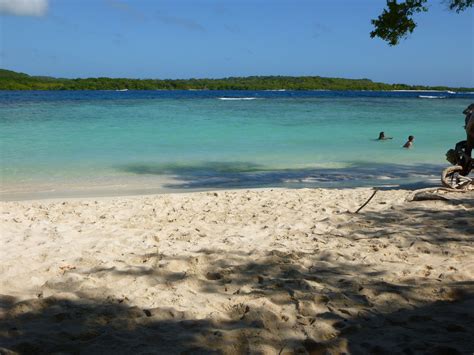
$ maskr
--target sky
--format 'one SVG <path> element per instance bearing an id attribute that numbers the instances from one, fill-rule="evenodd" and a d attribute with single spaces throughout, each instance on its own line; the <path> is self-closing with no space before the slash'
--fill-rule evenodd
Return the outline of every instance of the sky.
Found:
<path id="1" fill-rule="evenodd" d="M 430 0 L 430 12 L 416 15 L 418 29 L 398 46 L 391 47 L 381 40 L 370 38 L 371 20 L 379 15 L 385 6 L 385 0 L 0 0 L 0 67 L 29 74 L 71 78 L 103 76 L 137 78 L 216 78 L 234 76 L 267 75 L 312 75 L 349 78 L 368 78 L 378 82 L 474 87 L 474 7 L 460 14 L 449 11 L 444 0 Z"/>

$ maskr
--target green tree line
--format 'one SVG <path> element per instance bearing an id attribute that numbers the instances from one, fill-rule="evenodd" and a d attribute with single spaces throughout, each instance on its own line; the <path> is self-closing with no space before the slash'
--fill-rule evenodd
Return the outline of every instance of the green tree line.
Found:
<path id="1" fill-rule="evenodd" d="M 174 80 L 113 78 L 102 77 L 96 78 L 63 79 L 59 78 L 33 76 L 8 70 L 0 69 L 0 90 L 121 90 L 125 89 L 134 90 L 277 90 L 281 89 L 292 90 L 442 90 L 473 91 L 473 88 L 453 88 L 442 86 L 431 87 L 417 85 L 389 84 L 374 82 L 368 79 L 355 79 L 329 78 L 317 76 L 292 77 L 288 76 L 265 76 L 233 77 L 218 79 L 178 79 Z"/>

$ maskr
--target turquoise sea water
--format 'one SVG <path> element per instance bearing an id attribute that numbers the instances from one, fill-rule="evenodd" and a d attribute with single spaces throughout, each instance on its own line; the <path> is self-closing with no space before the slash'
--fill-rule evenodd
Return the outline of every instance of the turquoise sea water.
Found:
<path id="1" fill-rule="evenodd" d="M 474 94 L 367 92 L 233 92 L 189 91 L 185 92 L 141 91 L 111 92 L 0 92 L 0 122 L 1 196 L 12 199 L 15 195 L 40 193 L 51 196 L 79 192 L 85 194 L 99 191 L 113 194 L 151 192 L 171 190 L 282 186 L 288 187 L 393 185 L 435 181 L 441 168 L 446 165 L 444 153 L 464 137 L 462 109 L 474 101 Z M 401 148 L 409 134 L 416 137 L 414 148 L 410 150 Z M 385 141 L 374 141 L 381 130 L 394 139 Z M 441 99 L 419 98 L 419 95 L 445 97 Z"/>

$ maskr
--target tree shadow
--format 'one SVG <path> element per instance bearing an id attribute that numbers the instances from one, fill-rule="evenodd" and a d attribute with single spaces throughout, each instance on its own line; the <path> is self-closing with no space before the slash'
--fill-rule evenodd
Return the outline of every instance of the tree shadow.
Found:
<path id="1" fill-rule="evenodd" d="M 418 280 L 408 283 L 395 283 L 382 280 L 385 273 L 373 270 L 369 265 L 332 260 L 326 253 L 317 254 L 296 252 L 269 251 L 265 257 L 250 261 L 242 255 L 224 255 L 219 251 L 206 250 L 207 255 L 213 257 L 212 263 L 196 273 L 186 276 L 200 281 L 195 291 L 204 296 L 208 294 L 221 305 L 219 317 L 197 318 L 193 313 L 172 307 L 140 308 L 121 298 L 83 296 L 76 298 L 46 297 L 18 302 L 12 297 L 4 296 L 0 298 L 3 315 L 0 321 L 2 331 L 0 343 L 3 348 L 21 353 L 223 353 L 227 354 L 264 353 L 291 353 L 328 354 L 345 353 L 363 354 L 370 353 L 421 353 L 456 354 L 471 351 L 474 343 L 469 335 L 474 333 L 474 282 L 454 282 L 441 285 L 423 284 Z M 438 290 L 438 301 L 430 302 L 421 290 Z M 183 280 L 168 274 L 169 279 L 160 281 L 178 286 Z M 136 270 L 129 272 L 119 272 L 116 277 L 133 277 L 140 273 Z M 118 273 L 115 269 L 90 270 L 89 277 L 95 272 Z M 143 270 L 143 277 L 155 277 L 154 272 Z M 163 257 L 170 261 L 174 259 L 186 260 L 191 258 L 179 257 Z M 224 305 L 222 299 L 228 300 Z"/>
<path id="2" fill-rule="evenodd" d="M 25 353 L 210 353 L 237 354 L 253 353 L 300 354 L 380 354 L 393 353 L 416 354 L 470 354 L 474 346 L 474 281 L 432 274 L 428 267 L 422 275 L 414 273 L 406 277 L 390 269 L 392 261 L 380 261 L 386 257 L 383 247 L 394 248 L 388 255 L 409 250 L 416 255 L 430 254 L 454 265 L 459 261 L 450 255 L 457 248 L 456 258 L 467 258 L 472 251 L 474 198 L 464 193 L 451 201 L 431 201 L 406 203 L 380 212 L 366 211 L 355 215 L 338 226 L 337 233 L 325 237 L 341 239 L 340 248 L 327 247 L 324 240 L 312 239 L 313 250 L 273 249 L 254 255 L 250 252 L 206 248 L 187 255 L 170 255 L 154 252 L 136 256 L 128 262 L 105 267 L 77 270 L 66 270 L 65 274 L 77 282 L 47 282 L 54 296 L 20 301 L 6 295 L 1 297 L 0 346 L 7 350 Z M 157 293 L 159 302 L 166 303 L 154 308 L 141 307 L 119 294 L 94 289 L 92 293 L 80 286 L 85 279 L 104 280 L 103 284 L 118 282 L 145 284 Z M 179 290 L 189 290 L 187 302 L 173 304 L 172 298 L 179 298 Z M 370 260 L 358 253 L 366 247 L 372 251 L 364 253 Z M 207 312 L 195 312 L 204 303 Z M 419 265 L 405 264 L 406 269 L 424 265 Z"/>
<path id="3" fill-rule="evenodd" d="M 450 193 L 447 200 L 437 200 L 418 202 L 414 201 L 397 208 L 393 208 L 382 212 L 362 212 L 359 216 L 359 220 L 377 227 L 355 231 L 368 238 L 384 240 L 393 244 L 398 242 L 392 236 L 398 234 L 404 234 L 403 243 L 429 243 L 438 247 L 439 252 L 449 255 L 447 248 L 451 245 L 456 248 L 472 248 L 474 232 L 474 221 L 472 213 L 474 206 L 474 194 L 462 194 Z M 425 250 L 421 247 L 420 252 L 434 252 Z"/>
<path id="4" fill-rule="evenodd" d="M 171 309 L 162 308 L 152 309 L 142 309 L 112 300 L 90 299 L 72 300 L 50 297 L 42 299 L 24 301 L 8 305 L 4 308 L 5 314 L 1 322 L 3 333 L 1 342 L 3 347 L 24 354 L 74 353 L 179 353 L 186 350 L 193 352 L 203 352 L 206 348 L 199 347 L 199 337 L 218 337 L 211 321 L 188 319 L 184 313 Z"/>
<path id="5" fill-rule="evenodd" d="M 288 169 L 269 169 L 263 165 L 247 162 L 204 162 L 195 164 L 132 164 L 119 166 L 115 168 L 120 171 L 140 175 L 165 175 L 172 176 L 178 181 L 165 184 L 164 187 L 170 189 L 252 188 L 265 187 L 284 187 L 291 188 L 314 187 L 332 187 L 337 188 L 355 186 L 372 186 L 376 184 L 381 186 L 397 184 L 410 189 L 431 186 L 437 184 L 428 182 L 428 177 L 439 176 L 443 166 L 432 164 L 404 165 L 398 164 L 381 164 L 355 163 L 346 168 L 310 168 Z"/>

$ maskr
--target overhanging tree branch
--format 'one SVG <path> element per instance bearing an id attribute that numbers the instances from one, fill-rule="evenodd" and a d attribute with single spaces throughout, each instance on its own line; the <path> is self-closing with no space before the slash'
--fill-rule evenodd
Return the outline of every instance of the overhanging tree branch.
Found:
<path id="1" fill-rule="evenodd" d="M 428 8 L 426 4 L 428 0 L 406 0 L 398 3 L 397 0 L 387 0 L 387 4 L 381 15 L 378 18 L 371 21 L 374 26 L 374 30 L 370 34 L 371 38 L 378 37 L 387 42 L 391 46 L 397 45 L 401 39 L 406 38 L 409 34 L 413 32 L 417 25 L 413 18 L 416 13 L 427 12 Z M 474 0 L 445 0 L 448 4 L 449 9 L 458 13 L 459 13 L 473 6 Z"/>

